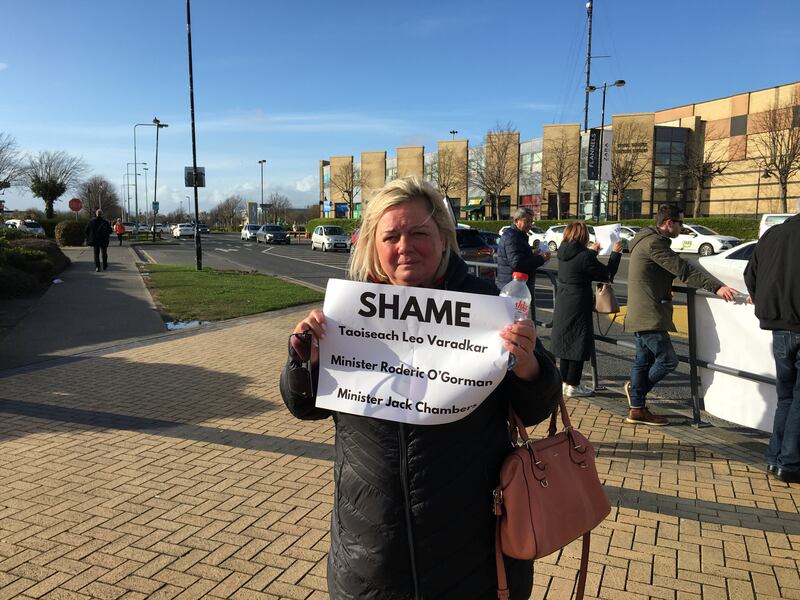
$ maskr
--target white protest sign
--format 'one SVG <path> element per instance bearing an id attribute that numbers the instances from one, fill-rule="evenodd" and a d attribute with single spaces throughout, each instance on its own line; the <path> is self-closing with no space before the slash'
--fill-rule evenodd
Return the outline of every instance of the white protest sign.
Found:
<path id="1" fill-rule="evenodd" d="M 610 255 L 614 244 L 621 239 L 620 233 L 621 229 L 620 224 L 611 224 L 613 225 L 594 226 L 595 241 L 600 244 L 600 249 L 597 254 L 601 256 L 606 256 Z"/>
<path id="2" fill-rule="evenodd" d="M 411 424 L 440 424 L 456 421 L 470 414 L 500 383 L 506 374 L 508 355 L 499 334 L 503 327 L 514 321 L 513 302 L 507 298 L 430 289 L 365 283 L 332 279 L 328 282 L 323 310 L 326 318 L 326 334 L 320 345 L 320 367 L 316 407 Z"/>

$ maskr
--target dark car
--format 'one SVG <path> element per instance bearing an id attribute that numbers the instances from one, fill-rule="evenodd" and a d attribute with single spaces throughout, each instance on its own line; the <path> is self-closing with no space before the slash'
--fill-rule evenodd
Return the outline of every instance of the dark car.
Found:
<path id="1" fill-rule="evenodd" d="M 474 229 L 456 228 L 456 235 L 460 252 L 463 259 L 469 262 L 480 262 L 493 263 L 494 250 L 489 246 L 485 242 L 479 231 Z M 493 269 L 480 268 L 477 272 L 480 277 L 493 280 L 497 272 Z M 471 271 L 477 268 L 471 267 Z"/>
<path id="2" fill-rule="evenodd" d="M 256 232 L 256 239 L 257 243 L 263 242 L 266 244 L 290 244 L 290 237 L 287 231 L 275 224 L 265 224 Z"/>
<path id="3" fill-rule="evenodd" d="M 495 254 L 496 253 L 499 245 L 500 235 L 496 233 L 485 231 L 478 231 L 485 244 L 491 248 Z"/>
<path id="4" fill-rule="evenodd" d="M 203 234 L 208 234 L 209 230 L 208 225 L 204 222 L 197 222 L 196 229 L 198 233 Z"/>

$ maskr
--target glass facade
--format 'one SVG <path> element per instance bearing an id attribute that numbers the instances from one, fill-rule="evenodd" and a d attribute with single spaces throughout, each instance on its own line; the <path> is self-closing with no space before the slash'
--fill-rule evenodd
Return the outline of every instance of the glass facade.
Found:
<path id="1" fill-rule="evenodd" d="M 386 173 L 385 182 L 388 183 L 396 179 L 397 177 L 397 158 L 396 157 L 392 158 L 386 158 Z"/>
<path id="2" fill-rule="evenodd" d="M 656 126 L 655 131 L 655 148 L 653 164 L 653 205 L 655 210 L 658 205 L 665 203 L 674 203 L 685 209 L 686 203 L 686 183 L 685 170 L 687 161 L 690 130 L 686 128 Z M 623 210 L 626 208 L 624 199 Z"/>

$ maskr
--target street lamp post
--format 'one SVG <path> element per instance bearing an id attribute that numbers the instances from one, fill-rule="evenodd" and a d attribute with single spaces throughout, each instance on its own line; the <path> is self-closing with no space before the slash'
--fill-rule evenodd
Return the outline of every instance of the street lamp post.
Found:
<path id="1" fill-rule="evenodd" d="M 155 181 L 155 186 L 157 186 L 158 156 L 158 129 L 169 126 L 166 124 L 161 124 L 157 118 L 154 118 L 152 123 L 139 123 L 135 124 L 133 129 L 134 147 L 134 162 L 136 162 L 137 158 L 136 128 L 140 126 L 156 126 L 156 150 Z M 134 186 L 135 192 L 134 196 L 137 219 L 138 224 L 138 186 L 135 179 Z M 153 241 L 155 241 L 155 211 L 153 211 Z M 154 203 L 156 200 L 156 191 L 154 186 Z M 146 163 L 138 163 L 141 164 L 148 164 Z"/>
<path id="2" fill-rule="evenodd" d="M 128 199 L 128 215 L 130 218 L 130 195 L 129 190 L 130 186 L 134 186 L 136 190 L 136 182 L 139 176 L 138 169 L 138 165 L 144 165 L 148 163 L 144 163 L 128 162 L 126 165 L 126 174 L 128 178 L 126 195 Z M 136 224 L 138 230 L 139 217 L 138 210 L 138 206 L 135 205 L 135 216 L 133 220 Z M 130 182 L 131 175 L 130 170 L 130 165 L 134 165 L 134 183 Z"/>
<path id="3" fill-rule="evenodd" d="M 596 223 L 599 223 L 600 209 L 600 191 L 602 184 L 602 173 L 604 148 L 603 144 L 604 130 L 604 124 L 606 92 L 608 87 L 622 87 L 626 84 L 625 80 L 620 79 L 610 83 L 604 82 L 602 85 L 602 101 L 601 118 L 600 141 L 600 160 L 598 176 L 599 176 L 598 190 L 595 195 L 595 200 L 593 203 L 593 212 Z M 598 89 L 596 86 L 588 85 L 586 89 L 587 93 L 593 92 Z M 622 198 L 618 198 L 617 203 L 622 202 Z"/>
<path id="4" fill-rule="evenodd" d="M 264 186 L 263 173 L 264 165 L 267 161 L 264 159 L 257 161 L 260 165 L 261 171 L 261 200 L 260 207 L 262 220 L 265 206 L 264 208 Z M 261 224 L 263 223 L 258 223 Z"/>
<path id="5" fill-rule="evenodd" d="M 152 123 L 156 128 L 155 164 L 154 179 L 154 197 L 153 204 L 156 205 L 157 201 L 157 189 L 158 167 L 158 158 L 159 136 L 160 129 L 168 127 L 168 124 L 161 123 L 158 118 L 154 118 Z M 154 209 L 153 214 L 153 241 L 155 241 L 155 220 L 156 212 Z"/>
<path id="6" fill-rule="evenodd" d="M 455 137 L 455 136 L 458 132 L 457 130 L 454 129 L 449 131 L 449 132 L 452 136 L 453 141 Z"/>

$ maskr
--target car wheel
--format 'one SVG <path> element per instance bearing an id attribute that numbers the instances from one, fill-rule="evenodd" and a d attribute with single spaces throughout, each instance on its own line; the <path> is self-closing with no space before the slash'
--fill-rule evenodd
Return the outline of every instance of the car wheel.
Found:
<path id="1" fill-rule="evenodd" d="M 699 248 L 699 255 L 705 257 L 705 256 L 709 256 L 714 254 L 714 250 L 712 246 L 712 245 L 705 243 L 706 244 L 702 244 Z"/>
<path id="2" fill-rule="evenodd" d="M 548 244 L 548 246 L 551 252 L 553 252 L 557 251 L 557 245 L 555 241 L 550 241 Z"/>
<path id="3" fill-rule="evenodd" d="M 322 249 L 323 253 L 327 252 L 327 250 L 325 244 L 322 244 Z"/>
<path id="4" fill-rule="evenodd" d="M 316 250 L 315 246 L 313 241 L 312 240 L 311 246 L 311 250 L 314 251 Z"/>

